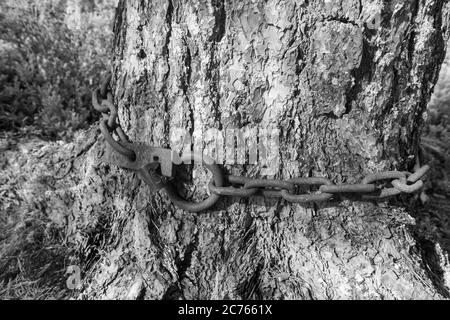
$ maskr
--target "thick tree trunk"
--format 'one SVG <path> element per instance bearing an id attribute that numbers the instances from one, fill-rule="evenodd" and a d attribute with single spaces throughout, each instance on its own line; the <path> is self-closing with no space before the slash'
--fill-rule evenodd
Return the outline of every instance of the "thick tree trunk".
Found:
<path id="1" fill-rule="evenodd" d="M 113 93 L 119 109 L 119 120 L 130 141 L 171 148 L 170 138 L 176 128 L 193 133 L 215 128 L 219 130 L 275 127 L 280 129 L 279 169 L 274 177 L 281 179 L 302 176 L 324 176 L 336 182 L 357 183 L 367 174 L 386 169 L 411 170 L 417 156 L 418 140 L 426 105 L 436 81 L 448 33 L 449 3 L 436 0 L 356 1 L 351 0 L 329 1 L 198 1 L 161 0 L 157 1 L 120 1 L 116 17 L 113 68 Z M 84 254 L 84 297 L 90 298 L 217 299 L 229 298 L 296 299 L 412 299 L 449 297 L 448 284 L 434 271 L 437 267 L 424 254 L 412 231 L 414 220 L 406 206 L 397 201 L 377 203 L 343 200 L 332 204 L 300 205 L 258 198 L 250 200 L 223 199 L 212 210 L 197 215 L 175 208 L 163 192 L 151 196 L 146 185 L 132 172 L 100 163 L 96 159 L 105 143 L 100 138 L 90 150 L 79 168 L 84 174 L 73 201 L 72 237 Z M 224 165 L 225 172 L 261 178 L 263 167 L 258 165 Z M 205 195 L 208 176 L 194 174 L 197 187 L 190 190 L 196 200 Z M 204 170 L 197 166 L 193 173 L 200 173 Z"/>

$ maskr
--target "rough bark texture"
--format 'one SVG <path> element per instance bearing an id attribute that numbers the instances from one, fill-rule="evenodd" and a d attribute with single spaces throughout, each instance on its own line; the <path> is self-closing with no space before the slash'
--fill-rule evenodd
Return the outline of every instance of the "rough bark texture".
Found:
<path id="1" fill-rule="evenodd" d="M 119 110 L 119 120 L 131 141 L 170 148 L 169 137 L 175 127 L 193 132 L 197 130 L 277 126 L 280 130 L 280 169 L 275 178 L 317 175 L 327 177 L 336 182 L 358 182 L 365 174 L 387 169 L 412 169 L 417 153 L 419 135 L 426 105 L 436 81 L 448 34 L 449 4 L 445 1 L 416 0 L 378 1 L 341 0 L 337 1 L 184 1 L 120 1 L 116 16 L 113 67 L 113 91 Z M 84 297 L 90 298 L 207 299 L 239 298 L 286 299 L 412 299 L 449 297 L 449 288 L 430 245 L 426 256 L 413 233 L 414 218 L 403 202 L 374 203 L 343 200 L 329 204 L 303 206 L 257 198 L 250 200 L 228 199 L 222 201 L 209 213 L 193 214 L 174 208 L 163 192 L 153 196 L 134 173 L 97 162 L 104 143 L 91 131 L 80 137 L 88 151 L 76 159 L 71 175 L 76 183 L 64 188 L 72 208 L 69 215 L 70 240 L 75 242 L 84 254 Z M 195 184 L 189 191 L 195 201 L 205 196 L 208 177 L 200 167 L 194 170 Z M 261 166 L 225 165 L 225 172 L 260 178 Z M 381 27 L 376 29 L 368 28 L 367 21 L 377 12 L 381 12 Z"/>

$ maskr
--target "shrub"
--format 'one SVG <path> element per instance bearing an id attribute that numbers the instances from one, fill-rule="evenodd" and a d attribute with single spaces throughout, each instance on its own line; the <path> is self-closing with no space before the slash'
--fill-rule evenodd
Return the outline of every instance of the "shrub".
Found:
<path id="1" fill-rule="evenodd" d="M 450 51 L 448 51 L 446 58 L 441 68 L 439 80 L 435 87 L 434 93 L 432 97 L 428 106 L 429 112 L 429 123 L 432 125 L 436 125 L 440 124 L 444 126 L 450 125 Z"/>
<path id="2" fill-rule="evenodd" d="M 88 126 L 94 120 L 90 102 L 90 90 L 93 83 L 97 83 L 102 73 L 108 70 L 108 63 L 111 40 L 111 23 L 114 11 L 115 1 L 73 1 L 53 0 L 49 1 L 29 0 L 15 1 L 7 0 L 0 4 L 0 93 L 0 130 L 4 130 L 37 134 L 47 138 L 55 138 L 70 139 L 75 130 Z"/>

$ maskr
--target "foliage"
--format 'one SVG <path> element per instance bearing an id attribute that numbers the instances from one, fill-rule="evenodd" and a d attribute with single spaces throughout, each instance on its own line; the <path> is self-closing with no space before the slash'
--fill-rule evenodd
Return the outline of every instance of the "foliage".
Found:
<path id="1" fill-rule="evenodd" d="M 114 10 L 115 1 L 79 1 L 57 0 L 46 1 L 32 0 L 8 0 L 0 3 L 0 130 L 37 134 L 44 137 L 70 139 L 75 130 L 88 126 L 94 119 L 90 104 L 90 91 L 94 83 L 98 83 L 102 73 L 108 70 L 108 61 L 112 36 L 111 26 Z"/>
<path id="2" fill-rule="evenodd" d="M 48 181 L 39 178 L 45 170 L 51 170 L 46 164 L 39 172 L 27 159 L 29 155 L 42 149 L 47 144 L 42 140 L 57 139 L 71 140 L 77 130 L 89 126 L 99 115 L 92 113 L 90 91 L 99 81 L 103 73 L 108 70 L 112 32 L 111 28 L 116 0 L 1 0 L 0 5 L 0 299 L 52 299 L 69 298 L 75 293 L 66 287 L 67 267 L 75 258 L 66 241 L 66 225 L 55 222 L 49 211 L 46 195 Z M 35 145 L 35 152 L 27 148 Z"/>

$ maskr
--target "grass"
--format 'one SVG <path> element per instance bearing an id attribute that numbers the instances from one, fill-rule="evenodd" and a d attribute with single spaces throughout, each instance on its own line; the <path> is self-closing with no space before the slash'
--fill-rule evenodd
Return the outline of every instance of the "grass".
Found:
<path id="1" fill-rule="evenodd" d="M 22 203 L 22 199 L 19 197 L 14 199 L 13 205 L 1 215 L 0 230 L 0 299 L 60 299 L 72 296 L 65 286 L 67 264 L 71 259 L 71 249 L 64 244 L 64 235 L 62 230 L 46 217 L 44 212 L 35 211 L 31 212 L 22 211 L 23 207 L 15 205 Z M 8 200 L 1 200 L 2 207 L 13 198 L 8 196 Z"/>
<path id="2" fill-rule="evenodd" d="M 27 146 L 36 145 L 37 141 L 25 141 L 10 142 L 15 139 L 0 138 L 0 299 L 59 299 L 72 297 L 73 292 L 66 290 L 66 273 L 67 265 L 74 259 L 71 248 L 65 242 L 66 236 L 65 227 L 58 224 L 49 217 L 46 209 L 45 196 L 45 189 L 33 176 L 33 164 L 26 161 L 30 152 Z M 28 182 L 30 186 L 25 187 Z"/>

